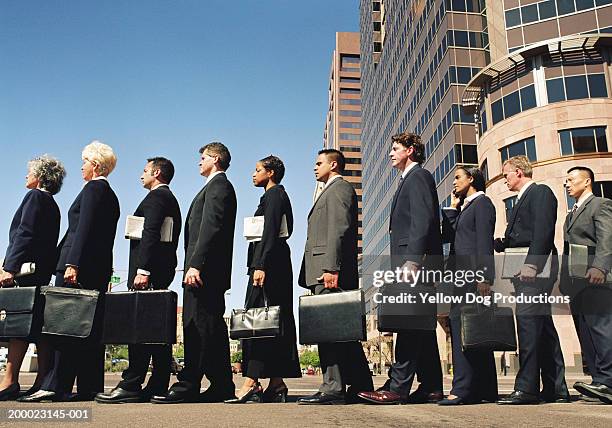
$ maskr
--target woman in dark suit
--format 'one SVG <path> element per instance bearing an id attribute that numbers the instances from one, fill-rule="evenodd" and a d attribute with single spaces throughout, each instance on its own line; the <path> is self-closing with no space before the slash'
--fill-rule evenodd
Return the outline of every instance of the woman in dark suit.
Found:
<path id="1" fill-rule="evenodd" d="M 293 302 L 293 278 L 289 246 L 286 242 L 293 230 L 293 218 L 291 204 L 284 188 L 280 183 L 285 173 L 284 163 L 276 156 L 269 156 L 257 162 L 253 177 L 253 185 L 266 189 L 254 216 L 264 216 L 264 227 L 261 240 L 250 243 L 248 253 L 248 266 L 249 280 L 245 308 L 264 307 L 264 292 L 270 305 L 279 305 L 281 310 L 282 336 L 274 338 L 260 338 L 243 340 L 243 352 L 242 371 L 245 381 L 237 395 L 237 399 L 227 400 L 226 403 L 267 402 L 285 402 L 288 390 L 282 378 L 301 377 L 301 373 L 297 351 L 295 322 L 292 310 Z M 278 237 L 285 217 L 289 236 Z M 270 378 L 269 384 L 265 392 L 259 382 L 260 378 Z"/>
<path id="2" fill-rule="evenodd" d="M 59 258 L 56 268 L 56 286 L 73 287 L 99 291 L 98 308 L 91 333 L 88 338 L 70 340 L 63 338 L 57 348 L 55 365 L 52 374 L 45 379 L 40 391 L 19 401 L 32 402 L 53 399 L 63 399 L 71 393 L 75 379 L 77 380 L 78 400 L 92 400 L 98 392 L 104 392 L 104 356 L 105 348 L 101 341 L 102 319 L 98 316 L 103 313 L 104 297 L 112 272 L 112 253 L 117 223 L 119 219 L 119 205 L 118 200 L 107 179 L 116 164 L 116 157 L 111 147 L 98 141 L 94 141 L 85 147 L 82 153 L 82 176 L 86 183 L 70 208 L 68 214 L 68 229 L 59 246 Z"/>
<path id="3" fill-rule="evenodd" d="M 462 351 L 461 344 L 461 309 L 465 304 L 465 296 L 469 293 L 487 297 L 491 294 L 490 290 L 494 277 L 493 242 L 496 212 L 491 200 L 484 194 L 485 180 L 480 170 L 476 168 L 458 167 L 453 184 L 454 188 L 451 198 L 451 207 L 443 210 L 443 239 L 451 244 L 451 254 L 456 270 L 481 271 L 485 281 L 465 284 L 460 287 L 457 283 L 454 288 L 454 295 L 463 296 L 463 302 L 451 305 L 450 320 L 452 343 L 453 371 L 453 385 L 449 396 L 437 404 L 444 405 L 474 404 L 484 401 L 493 402 L 497 400 L 497 380 L 493 351 L 470 350 Z"/>
<path id="4" fill-rule="evenodd" d="M 14 216 L 10 227 L 9 242 L 0 276 L 0 286 L 12 286 L 16 277 L 24 263 L 35 263 L 35 273 L 17 278 L 19 286 L 37 286 L 48 285 L 55 269 L 57 240 L 59 235 L 60 219 L 60 212 L 53 196 L 60 191 L 66 173 L 62 164 L 54 158 L 45 155 L 29 161 L 25 187 L 29 190 Z M 0 385 L 0 401 L 16 399 L 20 392 L 20 386 L 18 382 L 19 371 L 28 347 L 28 341 L 17 339 L 10 339 L 6 373 Z M 52 354 L 47 343 L 41 338 L 36 337 L 37 349 L 38 371 L 31 391 L 37 390 L 50 368 Z"/>

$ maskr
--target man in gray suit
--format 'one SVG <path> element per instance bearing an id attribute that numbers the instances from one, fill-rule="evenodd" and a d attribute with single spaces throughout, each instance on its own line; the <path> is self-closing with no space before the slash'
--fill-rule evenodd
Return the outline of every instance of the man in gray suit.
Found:
<path id="1" fill-rule="evenodd" d="M 567 258 L 570 244 L 586 245 L 589 250 L 589 266 L 584 279 L 571 279 L 565 276 L 564 283 L 572 287 L 572 311 L 575 317 L 579 337 L 585 359 L 592 378 L 592 383 L 578 382 L 573 387 L 587 397 L 595 398 L 612 405 L 612 290 L 606 283 L 606 276 L 612 266 L 612 200 L 593 195 L 594 172 L 588 168 L 577 165 L 569 170 L 565 185 L 568 193 L 576 201 L 564 224 L 564 254 Z"/>
<path id="2" fill-rule="evenodd" d="M 319 151 L 314 170 L 316 179 L 325 185 L 309 213 L 306 245 L 299 278 L 299 285 L 310 290 L 316 295 L 343 290 L 358 289 L 357 249 L 358 233 L 358 206 L 357 197 L 352 185 L 342 178 L 345 165 L 345 158 L 339 150 L 327 149 Z M 372 390 L 373 385 L 367 361 L 360 342 L 346 342 L 344 343 L 319 344 L 318 349 L 323 375 L 323 382 L 318 392 L 313 395 L 299 399 L 297 404 L 338 404 L 357 401 L 357 393 Z M 351 385 L 345 393 L 346 384 Z"/>

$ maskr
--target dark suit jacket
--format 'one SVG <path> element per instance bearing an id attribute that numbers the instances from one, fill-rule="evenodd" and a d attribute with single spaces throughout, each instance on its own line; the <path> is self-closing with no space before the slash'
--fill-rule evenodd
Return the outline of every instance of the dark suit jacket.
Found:
<path id="1" fill-rule="evenodd" d="M 135 216 L 144 217 L 144 227 L 141 240 L 130 240 L 130 249 L 128 286 L 132 286 L 138 269 L 142 269 L 150 272 L 149 282 L 156 289 L 166 289 L 174 279 L 177 262 L 177 249 L 182 223 L 179 205 L 175 197 L 168 186 L 161 186 L 149 192 L 139 205 L 134 213 Z M 167 217 L 173 218 L 173 227 L 172 242 L 160 242 L 160 232 L 163 221 Z"/>
<path id="2" fill-rule="evenodd" d="M 554 245 L 555 226 L 557 215 L 557 200 L 549 186 L 535 183 L 529 186 L 513 208 L 508 221 L 504 239 L 505 248 L 529 247 L 528 255 L 524 263 L 537 266 L 538 273 L 542 270 L 547 260 L 547 256 L 552 253 L 557 254 Z"/>
<path id="3" fill-rule="evenodd" d="M 456 258 L 455 266 L 459 269 L 482 270 L 487 280 L 492 284 L 495 277 L 495 265 L 493 255 L 493 247 L 496 213 L 494 206 L 489 198 L 485 195 L 479 195 L 463 210 L 443 209 L 443 236 L 444 242 L 451 242 L 451 256 Z"/>
<path id="4" fill-rule="evenodd" d="M 304 254 L 299 279 L 299 285 L 306 288 L 312 288 L 323 283 L 317 280 L 324 272 L 339 272 L 338 284 L 344 290 L 358 289 L 357 247 L 358 239 L 358 205 L 357 196 L 352 185 L 342 178 L 336 178 L 321 193 L 309 213 L 307 235 Z"/>
<path id="5" fill-rule="evenodd" d="M 207 313 L 223 313 L 225 308 L 223 294 L 231 285 L 232 253 L 237 204 L 234 188 L 225 174 L 221 173 L 213 177 L 195 197 L 188 212 L 185 227 L 185 272 L 191 267 L 199 269 L 204 286 L 196 288 L 190 287 L 185 287 L 183 316 L 185 325 L 194 318 L 197 323 L 203 310 Z"/>
<path id="6" fill-rule="evenodd" d="M 401 266 L 407 261 L 424 264 L 424 256 L 437 256 L 437 263 L 441 262 L 442 248 L 442 242 L 440 230 L 439 204 L 434 180 L 430 172 L 416 164 L 408 173 L 399 185 L 392 202 L 389 226 L 390 238 L 390 249 L 393 268 Z"/>
<path id="7" fill-rule="evenodd" d="M 59 234 L 60 220 L 60 211 L 53 197 L 50 193 L 37 189 L 28 191 L 14 216 L 9 230 L 9 244 L 5 256 L 3 268 L 7 271 L 15 273 L 20 271 L 22 264 L 30 262 L 35 262 L 35 276 L 25 280 L 40 282 L 35 285 L 44 285 L 48 284 L 54 271 L 57 260 L 57 252 L 56 247 Z"/>
<path id="8" fill-rule="evenodd" d="M 569 254 L 569 244 L 576 244 L 588 246 L 593 257 L 591 265 L 605 272 L 609 272 L 612 264 L 612 200 L 591 195 L 582 204 L 573 215 L 570 222 L 570 215 L 567 216 L 564 225 L 564 254 Z"/>
<path id="9" fill-rule="evenodd" d="M 78 266 L 78 279 L 84 289 L 96 289 L 100 291 L 106 291 L 113 268 L 113 246 L 120 213 L 118 200 L 108 181 L 101 179 L 87 182 L 71 206 L 68 213 L 68 229 L 60 244 L 60 254 L 56 269 L 61 272 L 65 271 L 67 265 Z"/>

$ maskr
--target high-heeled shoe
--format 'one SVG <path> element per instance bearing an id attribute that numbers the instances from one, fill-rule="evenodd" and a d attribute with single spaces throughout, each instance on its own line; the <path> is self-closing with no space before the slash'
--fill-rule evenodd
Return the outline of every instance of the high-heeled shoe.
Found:
<path id="1" fill-rule="evenodd" d="M 256 383 L 243 395 L 239 397 L 223 401 L 228 404 L 234 404 L 257 403 L 262 402 L 263 390 L 260 384 Z"/>
<path id="2" fill-rule="evenodd" d="M 19 383 L 13 383 L 8 387 L 0 391 L 0 401 L 8 401 L 17 399 L 20 393 L 20 387 Z"/>
<path id="3" fill-rule="evenodd" d="M 287 403 L 288 390 L 287 386 L 283 384 L 282 387 L 273 390 L 270 388 L 266 389 L 263 394 L 263 403 Z"/>

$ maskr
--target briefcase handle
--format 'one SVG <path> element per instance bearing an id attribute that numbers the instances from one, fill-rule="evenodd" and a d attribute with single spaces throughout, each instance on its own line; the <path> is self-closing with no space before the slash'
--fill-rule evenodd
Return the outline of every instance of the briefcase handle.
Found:
<path id="1" fill-rule="evenodd" d="M 263 295 L 264 301 L 265 317 L 266 321 L 268 318 L 269 308 L 269 304 L 266 293 L 264 287 L 261 287 Z M 244 322 L 246 314 L 248 310 L 246 306 L 253 292 L 255 287 L 253 286 L 250 293 L 249 294 L 249 298 L 245 299 L 245 302 L 242 314 L 242 318 Z"/>

